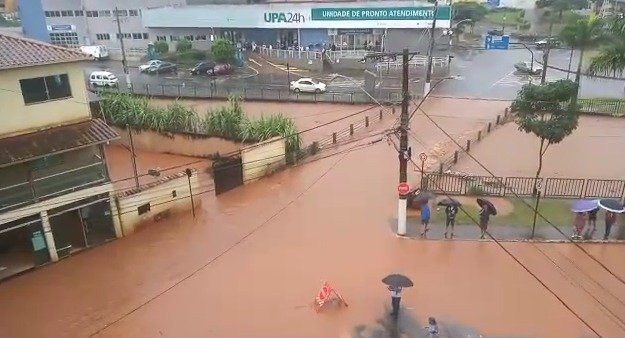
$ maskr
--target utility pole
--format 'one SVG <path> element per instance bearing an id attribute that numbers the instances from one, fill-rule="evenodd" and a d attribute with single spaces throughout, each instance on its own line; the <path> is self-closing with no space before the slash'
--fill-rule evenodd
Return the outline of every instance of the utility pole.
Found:
<path id="1" fill-rule="evenodd" d="M 407 167 L 411 154 L 411 150 L 408 145 L 409 113 L 410 96 L 408 88 L 409 64 L 409 53 L 408 49 L 403 49 L 402 66 L 402 93 L 403 97 L 401 110 L 400 125 L 400 142 L 399 163 L 399 183 L 407 183 Z M 398 219 L 397 234 L 401 236 L 406 235 L 407 227 L 406 228 L 407 218 L 407 194 L 399 194 L 398 211 Z"/>
<path id="2" fill-rule="evenodd" d="M 553 16 L 552 14 L 549 29 L 549 37 L 546 44 L 544 53 L 543 54 L 543 68 L 541 76 L 541 84 L 544 84 L 546 81 L 546 76 L 548 67 L 550 48 L 551 50 L 552 37 L 554 21 Z"/>
<path id="3" fill-rule="evenodd" d="M 132 85 L 131 83 L 130 76 L 127 64 L 126 56 L 125 52 L 123 34 L 122 35 L 121 25 L 119 17 L 119 12 L 117 7 L 115 7 L 115 16 L 117 24 L 117 28 L 118 32 L 117 34 L 120 42 L 121 51 L 122 55 L 122 60 L 123 70 L 125 74 L 126 83 L 128 88 L 128 89 L 132 89 Z"/>
<path id="4" fill-rule="evenodd" d="M 434 8 L 432 25 L 430 35 L 430 43 L 427 56 L 426 80 L 424 88 L 424 96 L 430 92 L 431 86 L 432 68 L 433 56 L 433 52 L 435 44 L 435 30 L 437 21 L 438 9 L 438 0 L 434 4 Z"/>

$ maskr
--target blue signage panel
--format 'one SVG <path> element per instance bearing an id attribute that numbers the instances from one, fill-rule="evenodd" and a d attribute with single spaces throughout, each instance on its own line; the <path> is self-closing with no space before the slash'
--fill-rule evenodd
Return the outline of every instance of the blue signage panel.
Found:
<path id="1" fill-rule="evenodd" d="M 485 39 L 485 49 L 489 50 L 492 49 L 501 50 L 505 50 L 509 49 L 510 38 L 508 35 L 504 35 L 500 37 L 491 35 L 487 35 Z"/>

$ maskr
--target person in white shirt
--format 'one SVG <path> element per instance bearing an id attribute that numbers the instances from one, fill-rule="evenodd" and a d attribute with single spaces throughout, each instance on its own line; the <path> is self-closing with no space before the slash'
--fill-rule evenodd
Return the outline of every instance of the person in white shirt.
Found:
<path id="1" fill-rule="evenodd" d="M 401 299 L 401 293 L 402 289 L 401 287 L 397 287 L 389 286 L 388 288 L 391 293 L 392 307 L 392 311 L 391 316 L 397 319 L 399 314 L 400 303 Z"/>

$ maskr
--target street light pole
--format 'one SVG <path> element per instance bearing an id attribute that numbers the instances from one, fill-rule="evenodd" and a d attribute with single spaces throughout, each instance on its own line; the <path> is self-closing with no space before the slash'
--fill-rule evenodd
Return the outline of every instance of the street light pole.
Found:
<path id="1" fill-rule="evenodd" d="M 408 110 L 410 102 L 410 97 L 408 87 L 409 65 L 409 54 L 408 49 L 404 49 L 402 59 L 402 93 L 403 97 L 401 109 L 400 126 L 399 130 L 400 134 L 399 169 L 399 183 L 407 183 L 407 167 L 411 154 L 411 150 L 408 144 L 409 115 Z M 407 194 L 400 194 L 398 202 L 398 217 L 397 234 L 401 236 L 405 236 L 407 231 Z"/>
<path id="2" fill-rule="evenodd" d="M 435 1 L 434 6 L 433 18 L 431 30 L 430 35 L 430 43 L 427 57 L 426 80 L 424 88 L 424 96 L 430 92 L 431 86 L 432 68 L 433 56 L 433 52 L 435 44 L 435 30 L 437 21 L 438 9 L 438 1 Z"/>
<path id="3" fill-rule="evenodd" d="M 543 68 L 541 76 L 541 84 L 544 84 L 546 81 L 546 76 L 548 67 L 550 48 L 551 50 L 552 37 L 554 21 L 553 17 L 551 17 L 549 29 L 549 39 L 548 37 L 545 49 L 546 48 L 543 54 Z"/>
<path id="4" fill-rule="evenodd" d="M 192 208 L 192 214 L 194 219 L 196 218 L 196 214 L 195 213 L 193 195 L 191 181 L 191 177 L 193 173 L 193 171 L 189 168 L 185 169 L 185 171 L 188 178 L 188 183 L 190 198 L 190 200 Z"/>
<path id="5" fill-rule="evenodd" d="M 117 34 L 120 42 L 120 46 L 122 55 L 122 60 L 123 70 L 125 74 L 126 83 L 129 90 L 130 89 L 132 88 L 129 71 L 128 69 L 125 51 L 123 35 L 121 29 L 121 25 L 119 17 L 119 11 L 117 7 L 115 7 L 115 15 L 117 26 L 118 33 Z"/>

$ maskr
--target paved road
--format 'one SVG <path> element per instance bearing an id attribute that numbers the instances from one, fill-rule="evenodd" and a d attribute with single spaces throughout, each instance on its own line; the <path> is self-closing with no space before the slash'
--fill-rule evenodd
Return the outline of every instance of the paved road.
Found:
<path id="1" fill-rule="evenodd" d="M 461 75 L 463 80 L 447 81 L 441 85 L 437 94 L 461 97 L 474 97 L 504 99 L 514 99 L 520 88 L 531 81 L 540 83 L 540 77 L 535 77 L 515 74 L 513 65 L 521 61 L 531 61 L 531 53 L 526 49 L 514 49 L 503 51 L 466 49 L 456 48 L 456 58 L 452 61 L 451 73 Z M 625 98 L 625 93 L 623 89 L 625 81 L 603 80 L 594 80 L 583 76 L 581 84 L 581 97 L 589 98 L 600 97 Z M 566 50 L 553 50 L 550 55 L 550 64 L 567 69 L 570 51 Z M 566 78 L 568 73 L 549 69 L 547 73 L 547 82 Z M 533 50 L 536 59 L 542 59 L 542 52 Z M 572 70 L 576 69 L 577 54 L 573 57 Z"/>

